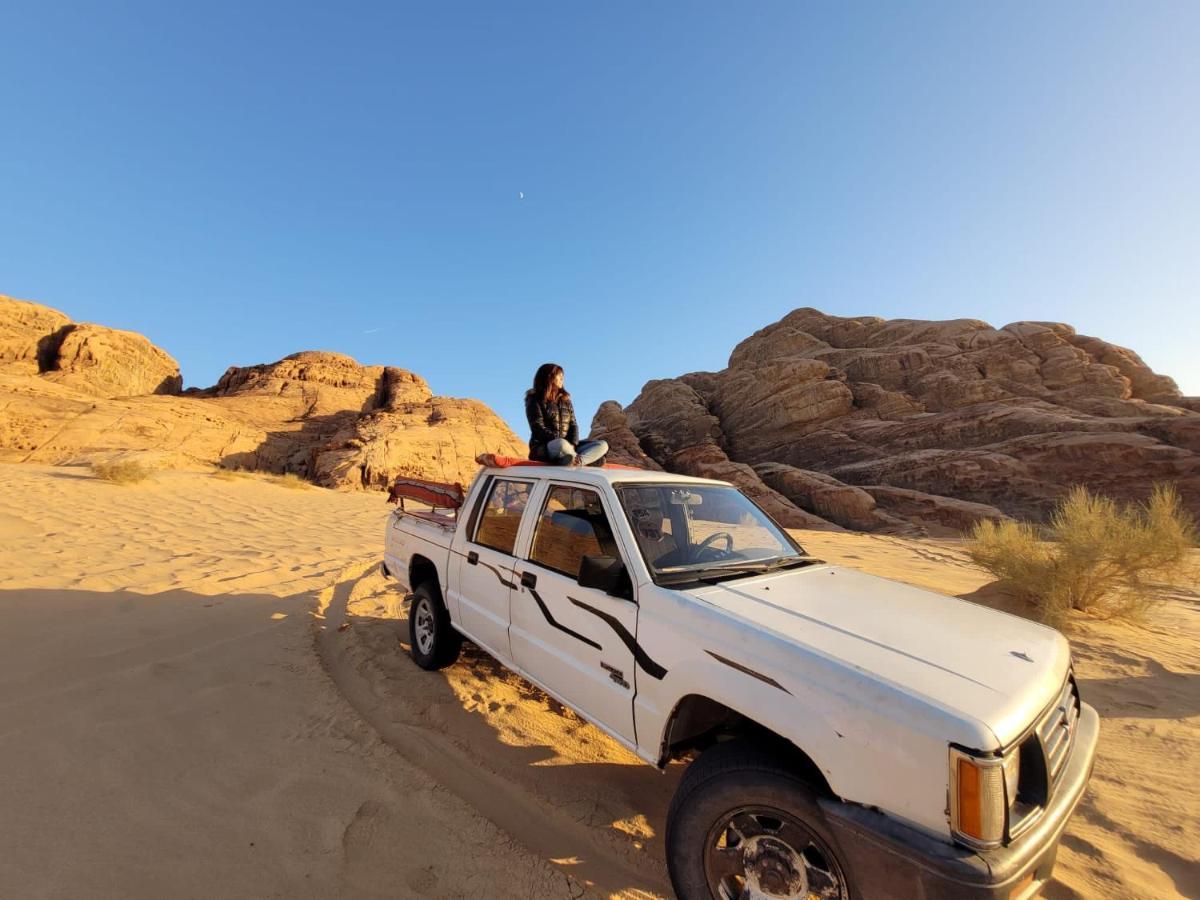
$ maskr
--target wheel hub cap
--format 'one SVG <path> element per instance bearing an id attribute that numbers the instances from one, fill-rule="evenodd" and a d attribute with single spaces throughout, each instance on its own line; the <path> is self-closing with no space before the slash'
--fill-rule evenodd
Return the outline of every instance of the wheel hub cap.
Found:
<path id="1" fill-rule="evenodd" d="M 847 886 L 839 864 L 830 849 L 816 833 L 788 811 L 762 806 L 750 806 L 732 810 L 715 823 L 707 838 L 704 864 L 706 878 L 713 897 L 726 900 L 849 900 Z"/>
<path id="2" fill-rule="evenodd" d="M 748 840 L 743 857 L 747 884 L 752 896 L 756 894 L 767 897 L 806 898 L 808 894 L 808 885 L 804 870 L 803 862 L 792 848 L 778 840 L 770 837 L 756 837 Z"/>
<path id="3" fill-rule="evenodd" d="M 413 613 L 415 617 L 414 628 L 419 649 L 423 653 L 429 653 L 432 647 L 434 627 L 432 611 L 429 607 L 428 601 L 421 599 Z"/>

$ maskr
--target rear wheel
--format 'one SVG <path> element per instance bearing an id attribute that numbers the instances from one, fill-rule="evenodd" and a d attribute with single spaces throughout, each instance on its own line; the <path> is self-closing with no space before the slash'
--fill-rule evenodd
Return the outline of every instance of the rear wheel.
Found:
<path id="1" fill-rule="evenodd" d="M 451 625 L 450 618 L 436 587 L 425 580 L 412 593 L 409 618 L 410 655 L 419 667 L 428 670 L 441 669 L 455 662 L 461 650 L 462 637 Z"/>
<path id="2" fill-rule="evenodd" d="M 853 896 L 847 868 L 840 857 L 834 837 L 825 824 L 813 792 L 781 758 L 741 741 L 730 741 L 706 751 L 686 772 L 669 811 L 666 833 L 667 862 L 673 886 L 681 900 L 737 900 L 741 898 L 798 898 L 802 900 L 851 900 Z"/>

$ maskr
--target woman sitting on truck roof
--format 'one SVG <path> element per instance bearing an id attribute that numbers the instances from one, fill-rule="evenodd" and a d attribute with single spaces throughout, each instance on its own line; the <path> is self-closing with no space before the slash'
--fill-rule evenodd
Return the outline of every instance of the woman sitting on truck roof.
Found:
<path id="1" fill-rule="evenodd" d="M 545 363 L 537 370 L 532 389 L 527 392 L 525 398 L 526 413 L 531 431 L 529 446 L 529 459 L 556 465 L 580 466 L 594 464 L 608 453 L 608 443 L 602 440 L 590 440 L 578 441 L 578 427 L 570 395 L 563 387 L 564 375 L 562 367 L 553 363 Z"/>

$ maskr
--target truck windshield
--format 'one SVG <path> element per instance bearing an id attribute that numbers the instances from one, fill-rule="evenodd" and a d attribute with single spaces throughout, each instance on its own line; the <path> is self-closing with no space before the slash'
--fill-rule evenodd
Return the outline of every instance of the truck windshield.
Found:
<path id="1" fill-rule="evenodd" d="M 741 492 L 731 486 L 674 484 L 617 486 L 618 496 L 637 541 L 639 549 L 656 582 L 665 584 L 704 580 L 711 576 L 753 574 L 809 560 L 802 548 Z"/>

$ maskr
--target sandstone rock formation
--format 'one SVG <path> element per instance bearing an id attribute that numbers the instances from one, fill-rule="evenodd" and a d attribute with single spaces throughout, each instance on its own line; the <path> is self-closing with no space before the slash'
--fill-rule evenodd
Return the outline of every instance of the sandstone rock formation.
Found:
<path id="1" fill-rule="evenodd" d="M 182 393 L 177 363 L 140 335 L 70 321 L 65 315 L 35 304 L 0 297 L 0 461 L 78 462 L 129 450 L 157 451 L 189 463 L 299 474 L 325 486 L 355 489 L 382 487 L 398 474 L 466 483 L 478 469 L 474 456 L 483 451 L 522 456 L 528 448 L 490 409 L 478 401 L 436 397 L 421 376 L 395 367 L 363 366 L 341 353 L 301 352 L 274 363 L 229 369 L 214 387 Z"/>
<path id="2" fill-rule="evenodd" d="M 877 502 L 874 496 L 866 490 L 845 484 L 829 476 L 780 463 L 759 463 L 753 467 L 756 474 L 767 484 L 799 506 L 846 528 L 869 531 L 903 527 L 905 523 L 889 516 L 877 508 Z"/>
<path id="3" fill-rule="evenodd" d="M 182 377 L 176 361 L 141 335 L 87 324 L 65 326 L 53 335 L 46 345 L 48 368 L 42 372 L 45 377 L 84 393 L 107 398 L 179 393 L 182 386 Z"/>
<path id="4" fill-rule="evenodd" d="M 836 317 L 803 307 L 736 345 L 726 369 L 649 382 L 623 413 L 631 437 L 619 446 L 620 457 L 644 452 L 671 471 L 696 471 L 698 458 L 752 466 L 740 485 L 763 485 L 805 511 L 846 527 L 873 530 L 961 530 L 980 518 L 1011 516 L 1041 520 L 1069 487 L 1078 483 L 1122 500 L 1143 500 L 1156 482 L 1174 483 L 1192 513 L 1200 512 L 1200 399 L 1183 397 L 1171 379 L 1153 372 L 1135 353 L 1057 323 L 1019 322 L 997 329 L 977 320 L 931 321 Z M 605 419 L 616 421 L 622 410 L 606 403 Z"/>
<path id="5" fill-rule="evenodd" d="M 750 466 L 732 461 L 720 446 L 721 428 L 719 420 L 708 412 L 700 395 L 690 385 L 675 380 L 651 381 L 643 390 L 644 400 L 640 408 L 636 403 L 623 412 L 614 401 L 602 404 L 592 424 L 591 438 L 604 438 L 610 445 L 609 461 L 668 470 L 697 477 L 712 478 L 732 482 L 787 527 L 832 528 L 836 526 L 803 510 L 763 482 Z M 646 410 L 662 413 L 653 430 L 647 430 L 644 419 Z M 647 435 L 639 444 L 638 427 Z"/>
<path id="6" fill-rule="evenodd" d="M 629 427 L 626 415 L 616 401 L 606 401 L 600 405 L 591 423 L 591 438 L 606 440 L 610 448 L 607 460 L 628 465 L 633 465 L 653 470 L 662 470 L 661 466 L 645 452 L 640 445 L 637 437 Z"/>
<path id="7" fill-rule="evenodd" d="M 68 317 L 57 311 L 41 305 L 15 299 L 0 295 L 0 369 L 18 374 L 35 375 L 49 366 L 48 362 L 43 366 L 43 358 L 48 355 L 42 348 L 54 334 L 71 323 Z"/>
<path id="8" fill-rule="evenodd" d="M 13 374 L 42 375 L 48 380 L 68 386 L 79 392 L 100 397 L 115 397 L 179 393 L 182 383 L 177 362 L 141 335 L 94 325 L 73 323 L 62 313 L 36 304 L 0 296 L 0 368 Z"/>

